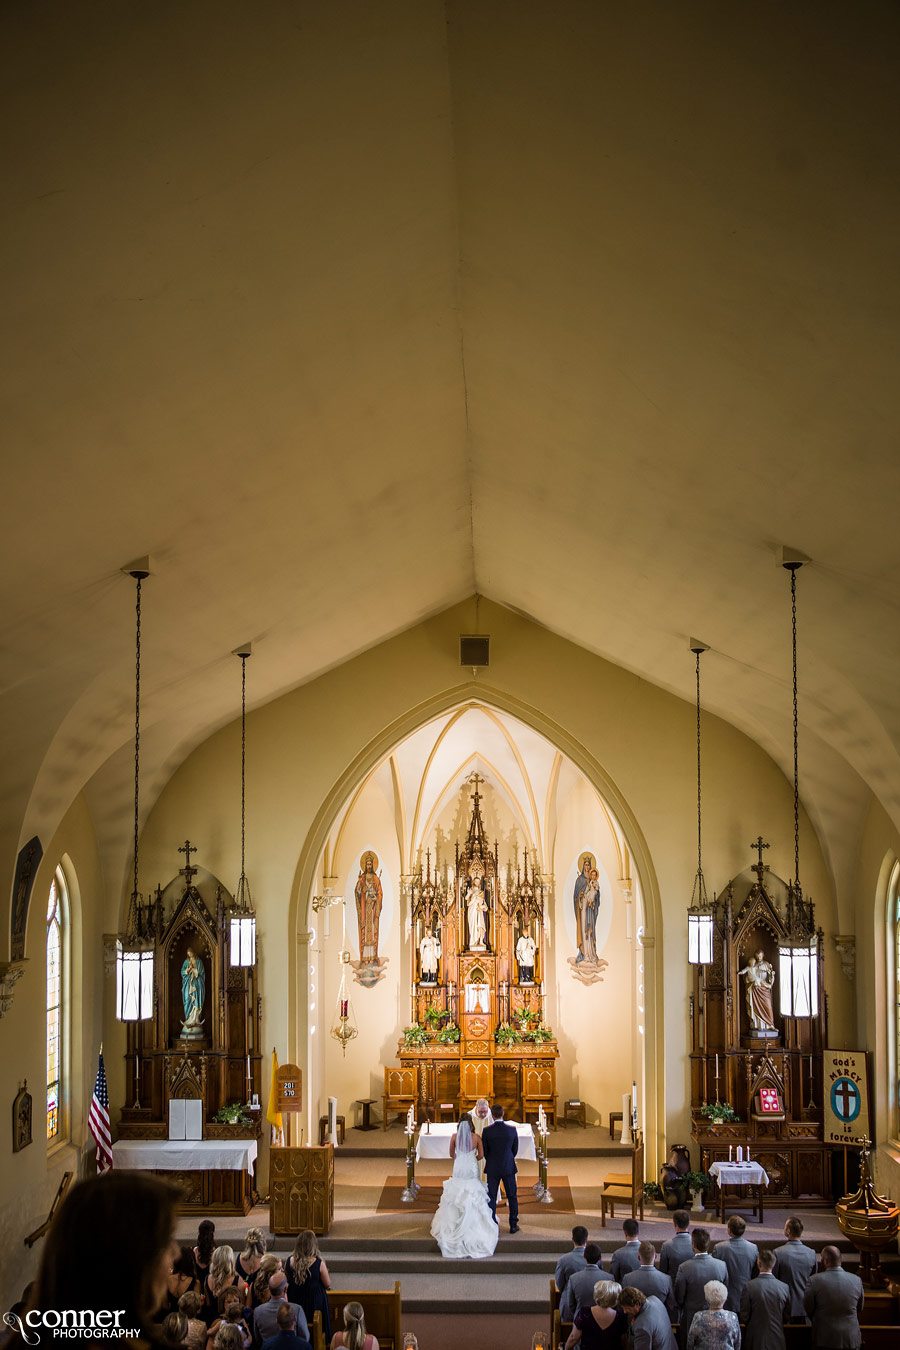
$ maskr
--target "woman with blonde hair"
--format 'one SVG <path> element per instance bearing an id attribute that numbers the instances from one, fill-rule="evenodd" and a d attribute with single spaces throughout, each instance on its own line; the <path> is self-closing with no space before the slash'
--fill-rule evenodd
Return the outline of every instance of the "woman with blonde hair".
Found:
<path id="1" fill-rule="evenodd" d="M 379 1343 L 375 1336 L 366 1333 L 364 1313 L 362 1305 L 357 1302 L 352 1302 L 345 1305 L 343 1309 L 344 1331 L 335 1333 L 331 1341 L 331 1350 L 338 1350 L 338 1347 L 343 1347 L 347 1350 L 379 1350 Z"/>
<path id="2" fill-rule="evenodd" d="M 595 1282 L 593 1290 L 594 1305 L 590 1307 L 583 1306 L 576 1311 L 573 1328 L 566 1342 L 565 1350 L 581 1345 L 583 1350 L 617 1350 L 622 1345 L 627 1327 L 626 1314 L 617 1306 L 622 1287 L 619 1283 L 606 1278 Z"/>
<path id="3" fill-rule="evenodd" d="M 246 1285 L 237 1274 L 235 1268 L 235 1258 L 233 1249 L 227 1245 L 222 1245 L 215 1248 L 210 1263 L 209 1273 L 205 1282 L 204 1293 L 205 1301 L 204 1316 L 209 1326 L 219 1315 L 220 1297 L 226 1290 L 234 1286 L 238 1289 L 243 1303 L 246 1299 Z"/>
<path id="4" fill-rule="evenodd" d="M 223 1322 L 218 1331 L 214 1342 L 215 1350 L 243 1350 L 243 1340 L 239 1326 L 233 1323 Z"/>
<path id="5" fill-rule="evenodd" d="M 201 1295 L 194 1290 L 190 1290 L 179 1299 L 178 1312 L 184 1315 L 187 1320 L 188 1329 L 184 1342 L 187 1350 L 203 1350 L 206 1344 L 207 1334 L 206 1324 L 200 1316 L 202 1304 Z"/>
<path id="6" fill-rule="evenodd" d="M 308 1325 L 312 1328 L 315 1311 L 320 1311 L 323 1335 L 327 1346 L 331 1335 L 331 1328 L 327 1291 L 330 1287 L 330 1276 L 326 1265 L 321 1256 L 315 1234 L 307 1228 L 298 1234 L 293 1252 L 287 1263 L 286 1272 L 288 1280 L 288 1301 L 301 1307 L 306 1315 Z"/>
<path id="7" fill-rule="evenodd" d="M 267 1253 L 262 1259 L 251 1286 L 251 1301 L 250 1305 L 253 1309 L 270 1300 L 270 1293 L 268 1283 L 270 1276 L 279 1271 L 283 1272 L 283 1263 L 281 1258 L 273 1253 Z"/>
<path id="8" fill-rule="evenodd" d="M 249 1285 L 253 1280 L 259 1269 L 261 1261 L 266 1254 L 266 1241 L 261 1229 L 255 1227 L 248 1230 L 243 1248 L 235 1263 L 237 1275 Z"/>

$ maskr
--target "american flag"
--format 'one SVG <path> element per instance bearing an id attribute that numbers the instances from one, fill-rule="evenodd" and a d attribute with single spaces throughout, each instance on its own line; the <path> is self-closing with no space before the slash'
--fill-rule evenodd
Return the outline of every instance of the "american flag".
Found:
<path id="1" fill-rule="evenodd" d="M 97 1144 L 96 1152 L 97 1172 L 101 1175 L 113 1168 L 113 1158 L 111 1146 L 111 1138 L 108 1089 L 102 1052 L 99 1057 L 98 1070 L 89 1112 L 89 1128 Z"/>

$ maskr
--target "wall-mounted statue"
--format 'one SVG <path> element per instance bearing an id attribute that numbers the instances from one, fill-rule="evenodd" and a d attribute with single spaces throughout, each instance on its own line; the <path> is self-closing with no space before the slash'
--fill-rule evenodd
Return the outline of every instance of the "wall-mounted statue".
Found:
<path id="1" fill-rule="evenodd" d="M 775 981 L 775 971 L 771 964 L 766 960 L 762 951 L 758 951 L 738 973 L 745 977 L 747 1011 L 751 1027 L 755 1031 L 775 1031 L 773 1001 L 773 989 Z"/>
<path id="2" fill-rule="evenodd" d="M 436 984 L 438 977 L 439 961 L 442 950 L 440 940 L 436 934 L 426 931 L 420 943 L 420 967 L 421 973 L 420 980 L 422 984 Z"/>
<path id="3" fill-rule="evenodd" d="M 383 904 L 383 890 L 378 868 L 378 856 L 372 851 L 368 850 L 361 855 L 358 875 L 354 892 L 357 910 L 360 957 L 359 962 L 351 962 L 355 981 L 366 987 L 372 987 L 384 977 L 384 969 L 389 959 L 378 955 L 380 918 Z"/>
<path id="4" fill-rule="evenodd" d="M 205 1000 L 206 980 L 205 971 L 202 960 L 195 953 L 192 948 L 188 948 L 186 958 L 181 967 L 182 987 L 182 996 L 185 1019 L 182 1024 L 182 1039 L 202 1039 L 204 1035 L 201 1016 Z"/>
<path id="5" fill-rule="evenodd" d="M 608 962 L 597 954 L 596 931 L 601 898 L 600 874 L 595 855 L 587 850 L 579 856 L 572 901 L 574 910 L 576 954 L 568 959 L 573 976 L 586 986 L 599 981 Z"/>
<path id="6" fill-rule="evenodd" d="M 485 951 L 487 940 L 487 917 L 488 907 L 485 895 L 483 877 L 476 872 L 470 879 L 464 902 L 467 908 L 468 951 Z"/>
<path id="7" fill-rule="evenodd" d="M 534 939 L 527 930 L 518 939 L 515 950 L 519 973 L 519 984 L 532 984 L 534 980 L 534 973 L 536 949 L 536 944 Z"/>

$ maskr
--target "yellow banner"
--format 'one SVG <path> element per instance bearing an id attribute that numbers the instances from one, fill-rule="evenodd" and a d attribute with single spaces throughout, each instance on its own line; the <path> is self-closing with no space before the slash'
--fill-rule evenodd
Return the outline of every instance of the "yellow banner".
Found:
<path id="1" fill-rule="evenodd" d="M 824 1050 L 824 1142 L 833 1145 L 852 1145 L 857 1143 L 865 1133 L 871 1140 L 869 1125 L 867 1066 L 866 1051 Z"/>

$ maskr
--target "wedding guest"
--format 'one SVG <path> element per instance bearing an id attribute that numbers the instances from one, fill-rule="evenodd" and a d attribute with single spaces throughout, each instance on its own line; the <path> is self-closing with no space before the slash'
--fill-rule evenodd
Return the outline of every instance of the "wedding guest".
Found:
<path id="1" fill-rule="evenodd" d="M 567 1280 L 578 1270 L 584 1270 L 586 1263 L 584 1253 L 586 1244 L 588 1240 L 588 1228 L 577 1224 L 571 1231 L 573 1248 L 560 1257 L 556 1264 L 555 1281 L 557 1289 L 561 1294 L 565 1289 Z"/>
<path id="2" fill-rule="evenodd" d="M 728 1295 L 725 1305 L 727 1311 L 738 1312 L 744 1287 L 756 1272 L 756 1262 L 759 1254 L 757 1246 L 743 1237 L 747 1225 L 743 1218 L 733 1214 L 728 1220 L 727 1229 L 729 1236 L 728 1240 L 718 1243 L 713 1250 L 713 1256 L 725 1263 L 728 1273 L 727 1281 Z"/>
<path id="3" fill-rule="evenodd" d="M 241 1333 L 244 1350 L 248 1350 L 252 1340 L 251 1329 L 246 1316 L 247 1312 L 240 1291 L 232 1285 L 220 1295 L 219 1302 L 221 1310 L 220 1314 L 210 1326 L 208 1335 L 207 1350 L 212 1350 L 218 1330 L 225 1323 L 236 1325 Z"/>
<path id="4" fill-rule="evenodd" d="M 214 1344 L 214 1350 L 242 1350 L 242 1337 L 239 1328 L 231 1323 L 224 1323 L 219 1327 Z"/>
<path id="5" fill-rule="evenodd" d="M 621 1284 L 622 1277 L 638 1267 L 640 1263 L 638 1254 L 639 1242 L 638 1234 L 639 1228 L 638 1222 L 632 1218 L 628 1218 L 623 1222 L 622 1229 L 626 1240 L 625 1244 L 613 1253 L 610 1265 L 610 1277 Z"/>
<path id="6" fill-rule="evenodd" d="M 677 1345 L 668 1316 L 661 1301 L 655 1295 L 645 1296 L 642 1291 L 634 1287 L 623 1287 L 619 1296 L 619 1306 L 631 1321 L 629 1343 L 633 1350 L 677 1350 Z"/>
<path id="7" fill-rule="evenodd" d="M 315 1234 L 307 1228 L 299 1233 L 285 1271 L 288 1281 L 288 1301 L 303 1308 L 308 1325 L 312 1325 L 315 1312 L 320 1311 L 324 1339 L 327 1345 L 331 1337 L 331 1328 L 327 1290 L 332 1286 L 326 1263 L 322 1259 Z"/>
<path id="8" fill-rule="evenodd" d="M 691 1321 L 687 1339 L 687 1350 L 741 1350 L 741 1333 L 737 1314 L 724 1308 L 728 1293 L 725 1284 L 718 1280 L 710 1280 L 703 1286 L 707 1307 L 696 1312 Z"/>
<path id="9" fill-rule="evenodd" d="M 278 1309 L 277 1320 L 278 1331 L 275 1336 L 263 1342 L 262 1350 L 312 1350 L 310 1342 L 299 1337 L 296 1333 L 296 1320 L 290 1304 L 284 1304 Z"/>
<path id="10" fill-rule="evenodd" d="M 837 1247 L 829 1245 L 822 1249 L 822 1271 L 812 1276 L 804 1294 L 804 1308 L 812 1323 L 811 1347 L 815 1350 L 831 1350 L 835 1347 L 858 1347 L 861 1343 L 859 1317 L 864 1301 L 864 1289 L 861 1279 L 856 1275 L 843 1270 L 841 1254 Z"/>
<path id="11" fill-rule="evenodd" d="M 253 1313 L 253 1330 L 256 1341 L 261 1342 L 274 1336 L 277 1332 L 277 1316 L 280 1304 L 288 1304 L 294 1311 L 297 1325 L 297 1334 L 309 1340 L 309 1330 L 305 1314 L 299 1305 L 288 1303 L 287 1293 L 288 1289 L 288 1281 L 283 1271 L 276 1271 L 269 1279 L 269 1300 L 259 1305 Z"/>
<path id="12" fill-rule="evenodd" d="M 245 1239 L 244 1246 L 235 1263 L 236 1273 L 250 1286 L 266 1253 L 266 1241 L 261 1229 L 255 1227 L 248 1230 Z"/>
<path id="13" fill-rule="evenodd" d="M 693 1250 L 689 1233 L 690 1215 L 687 1210 L 675 1210 L 672 1217 L 675 1233 L 672 1238 L 663 1243 L 660 1253 L 659 1269 L 674 1281 L 680 1264 L 693 1256 Z"/>
<path id="14" fill-rule="evenodd" d="M 199 1223 L 197 1243 L 193 1249 L 195 1268 L 199 1285 L 202 1291 L 209 1270 L 209 1266 L 215 1246 L 215 1224 L 210 1220 L 204 1220 Z"/>
<path id="15" fill-rule="evenodd" d="M 691 1235 L 693 1255 L 691 1259 L 680 1264 L 674 1282 L 675 1297 L 680 1313 L 679 1343 L 684 1350 L 692 1320 L 696 1313 L 706 1309 L 705 1285 L 711 1281 L 720 1281 L 726 1288 L 727 1299 L 727 1268 L 724 1263 L 708 1254 L 710 1235 L 707 1229 L 696 1228 Z"/>
<path id="16" fill-rule="evenodd" d="M 179 1312 L 179 1302 L 181 1297 L 198 1286 L 192 1249 L 188 1246 L 181 1246 L 173 1262 L 171 1271 L 167 1277 L 167 1295 L 162 1307 L 156 1315 L 155 1320 L 161 1322 L 168 1313 Z"/>
<path id="17" fill-rule="evenodd" d="M 652 1243 L 643 1240 L 638 1249 L 640 1264 L 638 1268 L 628 1273 L 622 1280 L 623 1287 L 632 1287 L 640 1289 L 646 1296 L 653 1295 L 663 1303 L 671 1321 L 677 1320 L 677 1311 L 672 1280 L 669 1276 L 656 1269 L 654 1263 L 656 1254 Z"/>
<path id="18" fill-rule="evenodd" d="M 202 1307 L 202 1298 L 196 1290 L 190 1290 L 179 1299 L 178 1311 L 187 1318 L 188 1328 L 185 1340 L 186 1350 L 205 1350 L 207 1335 L 207 1325 L 200 1315 Z"/>
<path id="19" fill-rule="evenodd" d="M 185 1346 L 188 1332 L 188 1320 L 182 1313 L 175 1311 L 167 1314 L 162 1322 L 161 1331 L 161 1344 L 169 1350 L 181 1350 Z"/>
<path id="20" fill-rule="evenodd" d="M 223 1244 L 215 1248 L 210 1263 L 209 1271 L 204 1286 L 204 1318 L 210 1326 L 220 1313 L 220 1296 L 228 1289 L 235 1287 L 238 1291 L 243 1302 L 247 1298 L 247 1286 L 236 1273 L 234 1253 L 231 1247 Z"/>
<path id="21" fill-rule="evenodd" d="M 283 1261 L 280 1257 L 273 1253 L 264 1255 L 252 1285 L 250 1305 L 253 1309 L 268 1301 L 270 1297 L 269 1280 L 272 1275 L 278 1273 L 284 1273 Z"/>
<path id="22" fill-rule="evenodd" d="M 601 1248 L 596 1243 L 588 1243 L 584 1250 L 585 1268 L 575 1272 L 568 1280 L 559 1304 L 561 1321 L 574 1322 L 576 1312 L 583 1307 L 590 1308 L 594 1302 L 594 1288 L 600 1280 L 612 1278 L 605 1275 L 601 1268 Z"/>
<path id="23" fill-rule="evenodd" d="M 774 1276 L 775 1254 L 772 1250 L 761 1250 L 757 1259 L 758 1277 L 747 1283 L 742 1292 L 740 1304 L 740 1319 L 743 1324 L 743 1350 L 785 1350 L 786 1342 L 783 1324 L 790 1314 L 791 1295 L 788 1286 Z"/>
<path id="24" fill-rule="evenodd" d="M 343 1311 L 344 1331 L 335 1333 L 331 1341 L 331 1350 L 337 1350 L 341 1346 L 347 1350 L 379 1350 L 379 1343 L 375 1336 L 366 1333 L 364 1311 L 361 1304 L 352 1301 L 344 1306 Z"/>
<path id="25" fill-rule="evenodd" d="M 620 1350 L 627 1325 L 625 1312 L 617 1305 L 622 1288 L 618 1283 L 608 1280 L 598 1280 L 593 1288 L 593 1306 L 581 1306 L 576 1313 L 572 1331 L 566 1341 L 565 1350 L 570 1350 L 578 1344 L 585 1350 Z"/>
<path id="26" fill-rule="evenodd" d="M 138 1337 L 129 1344 L 141 1348 L 156 1339 L 151 1319 L 167 1295 L 167 1278 L 178 1249 L 173 1240 L 178 1193 L 155 1177 L 122 1170 L 74 1184 L 62 1202 L 44 1241 L 35 1306 L 42 1309 L 107 1310 L 114 1292 L 116 1310 L 122 1309 L 121 1325 L 138 1330 Z"/>
<path id="27" fill-rule="evenodd" d="M 816 1273 L 817 1259 L 815 1251 L 800 1241 L 803 1230 L 803 1222 L 794 1215 L 785 1222 L 784 1231 L 787 1243 L 775 1249 L 774 1276 L 787 1285 L 791 1293 L 790 1321 L 795 1322 L 807 1322 L 804 1307 L 804 1294 L 810 1279 Z"/>

